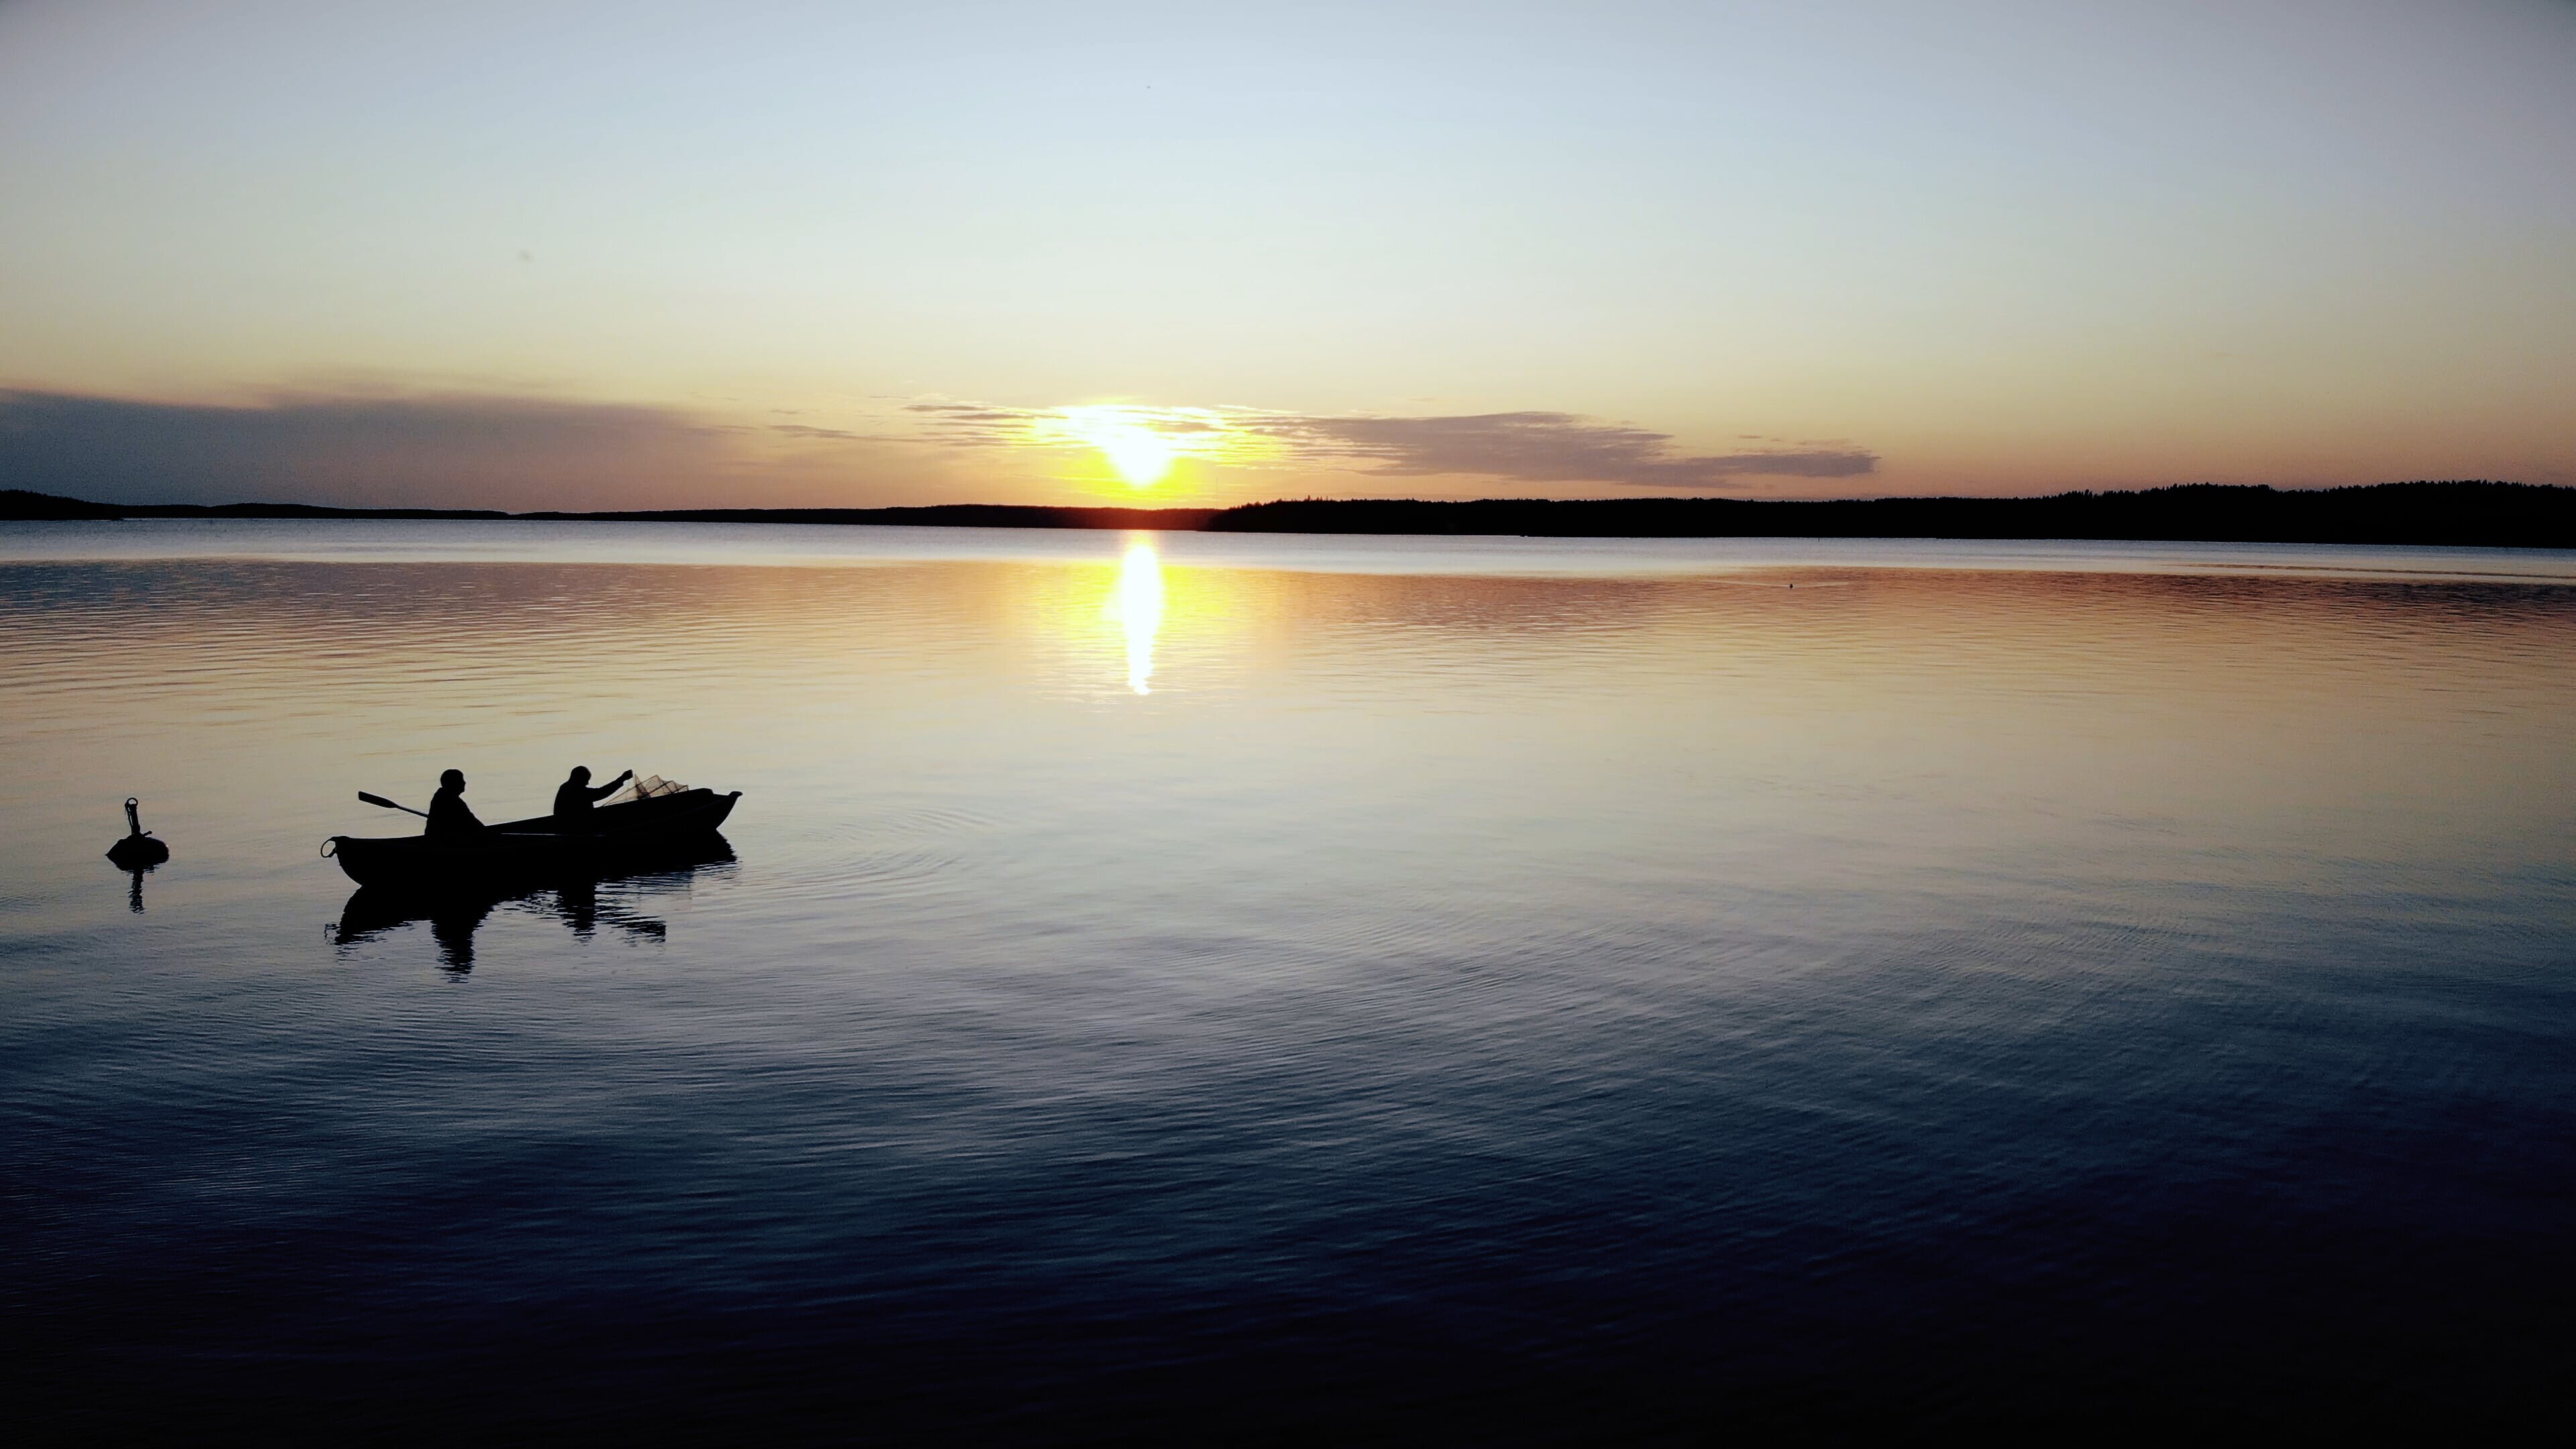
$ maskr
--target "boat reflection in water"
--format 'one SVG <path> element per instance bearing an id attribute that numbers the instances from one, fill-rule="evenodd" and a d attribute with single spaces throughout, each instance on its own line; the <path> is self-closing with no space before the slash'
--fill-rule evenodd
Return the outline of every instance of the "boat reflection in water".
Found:
<path id="1" fill-rule="evenodd" d="M 632 939 L 660 941 L 667 931 L 664 921 L 638 912 L 637 903 L 687 891 L 703 872 L 727 870 L 737 858 L 723 835 L 708 834 L 632 861 L 615 873 L 571 876 L 540 885 L 454 889 L 430 892 L 364 885 L 348 898 L 334 934 L 335 944 L 343 948 L 368 942 L 400 928 L 426 921 L 446 969 L 461 976 L 475 964 L 475 934 L 494 911 L 509 907 L 559 919 L 582 941 L 592 940 L 603 925 Z M 601 886 L 616 888 L 604 900 Z"/>

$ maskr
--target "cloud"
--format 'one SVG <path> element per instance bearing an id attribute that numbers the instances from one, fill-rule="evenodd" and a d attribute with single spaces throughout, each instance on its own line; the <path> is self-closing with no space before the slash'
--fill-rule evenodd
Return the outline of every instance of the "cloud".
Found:
<path id="1" fill-rule="evenodd" d="M 982 421 L 1012 421 L 1040 415 L 1037 410 L 1007 408 L 975 403 L 916 403 L 906 405 L 905 411 L 937 418 L 971 422 Z"/>
<path id="2" fill-rule="evenodd" d="M 1684 455 L 1673 450 L 1671 435 L 1554 412 L 1516 412 L 1438 417 L 1296 417 L 1268 419 L 1252 425 L 1309 457 L 1351 459 L 1374 473 L 1391 476 L 1469 475 L 1555 483 L 1599 483 L 1648 488 L 1708 488 L 1749 476 L 1840 478 L 1870 474 L 1878 463 L 1875 453 L 1840 443 L 1754 449 L 1714 455 Z"/>
<path id="3" fill-rule="evenodd" d="M 1394 479 L 1466 477 L 1532 484 L 1711 490 L 1761 476 L 1838 480 L 1872 473 L 1877 456 L 1851 445 L 1740 438 L 1729 453 L 1680 453 L 1668 434 L 1564 413 L 1535 411 L 1447 416 L 1306 415 L 1236 407 L 1155 407 L 1128 403 L 1042 410 L 951 399 L 903 403 L 877 427 L 837 428 L 799 421 L 719 421 L 671 408 L 494 395 L 288 392 L 242 405 L 187 404 L 0 388 L 0 485 L 113 502 L 295 502 L 355 506 L 487 507 L 517 510 L 951 501 L 961 480 L 981 494 L 1051 486 L 1013 473 L 999 454 L 1093 446 L 1102 429 L 1149 428 L 1183 455 L 1234 468 Z M 983 450 L 968 479 L 947 471 L 958 450 Z"/>
<path id="4" fill-rule="evenodd" d="M 1224 441 L 1206 450 L 1220 461 L 1356 471 L 1387 477 L 1471 476 L 1539 483 L 1591 483 L 1646 488 L 1712 488 L 1750 477 L 1849 478 L 1875 472 L 1877 454 L 1845 443 L 1789 443 L 1757 433 L 1737 436 L 1766 445 L 1706 456 L 1679 453 L 1668 434 L 1556 412 L 1533 411 L 1453 416 L 1338 416 L 1283 413 L 1244 408 L 1159 408 L 1103 404 L 1168 437 L 1217 435 Z M 907 404 L 925 441 L 954 447 L 1061 446 L 1064 430 L 1047 426 L 1073 410 L 1017 408 L 983 403 L 942 401 Z"/>
<path id="5" fill-rule="evenodd" d="M 874 436 L 846 430 L 801 424 L 772 424 L 767 431 L 780 435 L 807 441 L 841 441 L 845 442 L 878 441 Z"/>
<path id="6" fill-rule="evenodd" d="M 20 390 L 0 392 L 0 485 L 115 502 L 310 502 L 349 506 L 548 507 L 636 506 L 644 499 L 697 500 L 736 457 L 727 432 L 668 409 L 510 397 L 282 395 L 248 406 L 167 403 Z"/>
<path id="7" fill-rule="evenodd" d="M 1018 409 L 975 403 L 924 402 L 904 405 L 903 412 L 913 415 L 914 424 L 927 441 L 957 447 L 993 447 L 1027 441 L 1028 426 L 1035 420 L 1054 415 L 1046 410 Z"/>

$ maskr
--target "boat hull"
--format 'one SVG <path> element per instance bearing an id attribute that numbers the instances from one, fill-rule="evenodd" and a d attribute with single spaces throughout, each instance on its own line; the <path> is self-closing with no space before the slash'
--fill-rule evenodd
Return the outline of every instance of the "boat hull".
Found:
<path id="1" fill-rule="evenodd" d="M 430 892 L 548 882 L 654 868 L 655 863 L 703 846 L 728 818 L 741 794 L 695 790 L 596 809 L 581 831 L 565 832 L 551 816 L 508 822 L 463 836 L 332 837 L 325 850 L 356 884 L 399 891 Z"/>

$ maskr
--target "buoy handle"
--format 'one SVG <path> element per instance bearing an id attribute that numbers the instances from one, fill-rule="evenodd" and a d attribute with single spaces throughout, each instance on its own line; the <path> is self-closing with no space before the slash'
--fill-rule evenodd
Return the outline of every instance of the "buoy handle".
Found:
<path id="1" fill-rule="evenodd" d="M 143 833 L 139 823 L 139 799 L 135 797 L 128 797 L 123 804 L 129 823 L 129 834 L 138 835 Z"/>

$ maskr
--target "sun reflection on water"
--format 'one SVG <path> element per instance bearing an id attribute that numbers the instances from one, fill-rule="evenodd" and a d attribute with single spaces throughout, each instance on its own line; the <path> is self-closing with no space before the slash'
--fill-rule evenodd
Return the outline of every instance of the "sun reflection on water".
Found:
<path id="1" fill-rule="evenodd" d="M 1124 554 L 1117 583 L 1110 602 L 1110 612 L 1123 626 L 1126 644 L 1129 687 L 1139 696 L 1149 694 L 1155 638 L 1164 612 L 1165 590 L 1158 553 L 1151 543 L 1132 540 Z"/>

